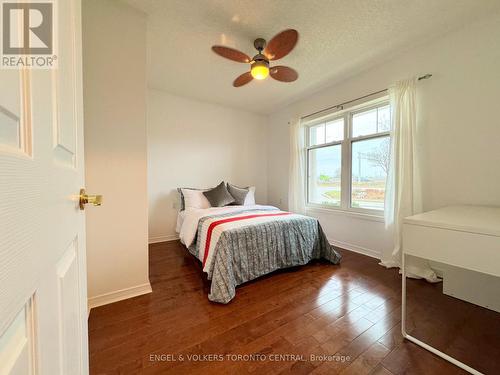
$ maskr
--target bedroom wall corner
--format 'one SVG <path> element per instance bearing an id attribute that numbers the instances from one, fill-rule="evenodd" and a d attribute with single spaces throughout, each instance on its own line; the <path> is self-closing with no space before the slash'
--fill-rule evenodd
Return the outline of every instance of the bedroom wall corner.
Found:
<path id="1" fill-rule="evenodd" d="M 179 195 L 176 190 L 179 187 L 214 187 L 222 180 L 241 186 L 256 185 L 256 203 L 267 204 L 267 116 L 175 95 L 161 90 L 148 89 L 147 102 L 148 178 L 149 220 L 149 243 L 173 240 L 178 237 L 175 231 L 178 210 L 180 206 Z"/>
<path id="2" fill-rule="evenodd" d="M 123 2 L 115 0 L 84 0 L 82 4 L 83 36 L 84 115 L 85 123 L 86 188 L 89 193 L 104 194 L 103 206 L 86 208 L 88 284 L 89 307 L 93 307 L 150 292 L 148 269 L 147 206 L 146 79 L 146 16 Z"/>

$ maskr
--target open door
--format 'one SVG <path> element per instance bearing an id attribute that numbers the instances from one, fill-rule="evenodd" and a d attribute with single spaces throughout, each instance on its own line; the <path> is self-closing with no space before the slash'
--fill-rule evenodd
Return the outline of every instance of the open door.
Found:
<path id="1" fill-rule="evenodd" d="M 50 31 L 55 52 L 50 55 L 56 62 L 57 68 L 0 67 L 0 374 L 88 374 L 87 314 L 84 211 L 79 208 L 79 191 L 84 185 L 81 55 L 81 0 L 53 1 L 52 6 L 31 10 L 29 1 L 19 1 L 8 9 L 1 1 L 4 22 L 8 18 L 11 31 L 18 28 L 23 37 L 16 41 L 11 35 L 3 41 L 25 49 L 34 45 L 39 48 L 49 45 L 44 39 Z M 11 57 L 16 57 L 16 53 L 3 48 L 2 54 L 12 53 Z M 41 0 L 32 3 L 51 3 Z M 52 16 L 45 12 L 50 9 Z M 46 22 L 52 22 L 48 28 Z"/>

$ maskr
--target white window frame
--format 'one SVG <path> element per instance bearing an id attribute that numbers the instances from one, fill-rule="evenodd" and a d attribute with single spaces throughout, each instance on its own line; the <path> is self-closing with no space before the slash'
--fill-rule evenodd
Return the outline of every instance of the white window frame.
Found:
<path id="1" fill-rule="evenodd" d="M 390 104 L 387 95 L 372 101 L 366 102 L 361 104 L 321 118 L 312 120 L 305 123 L 306 139 L 305 155 L 306 179 L 305 177 L 306 208 L 311 209 L 317 208 L 322 209 L 372 215 L 377 216 L 383 216 L 385 209 L 381 210 L 352 207 L 352 146 L 354 142 L 378 138 L 391 137 L 391 131 L 389 131 L 356 137 L 352 137 L 352 121 L 355 114 L 367 111 Z M 341 200 L 339 206 L 328 205 L 309 202 L 309 151 L 315 149 L 327 147 L 337 145 L 341 145 Z M 310 146 L 310 128 L 317 125 L 341 119 L 344 118 L 344 136 L 342 141 L 331 142 L 318 145 Z"/>

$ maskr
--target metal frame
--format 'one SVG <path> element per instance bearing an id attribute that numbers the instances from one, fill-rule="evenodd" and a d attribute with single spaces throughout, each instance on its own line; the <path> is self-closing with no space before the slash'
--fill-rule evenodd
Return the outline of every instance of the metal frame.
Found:
<path id="1" fill-rule="evenodd" d="M 402 278 L 402 309 L 401 330 L 402 336 L 406 339 L 427 350 L 451 363 L 474 375 L 484 375 L 484 374 L 473 368 L 463 363 L 441 351 L 422 341 L 410 335 L 406 331 L 406 280 L 405 257 L 406 255 L 403 249 L 402 254 L 402 262 L 401 266 Z"/>
<path id="2" fill-rule="evenodd" d="M 384 210 L 369 209 L 352 207 L 352 145 L 354 142 L 385 137 L 390 136 L 391 132 L 389 131 L 356 137 L 352 138 L 352 119 L 354 114 L 367 111 L 389 104 L 389 100 L 385 97 L 377 98 L 370 103 L 361 103 L 360 105 L 343 110 L 321 118 L 312 120 L 306 123 L 305 128 L 306 133 L 305 138 L 305 166 L 306 170 L 305 191 L 306 195 L 305 199 L 307 207 L 366 214 L 382 217 L 384 214 Z M 341 194 L 340 205 L 336 206 L 309 202 L 309 152 L 311 150 L 334 146 L 341 145 Z M 344 119 L 344 138 L 340 141 L 336 141 L 318 145 L 310 146 L 310 128 L 319 125 L 339 119 Z"/>

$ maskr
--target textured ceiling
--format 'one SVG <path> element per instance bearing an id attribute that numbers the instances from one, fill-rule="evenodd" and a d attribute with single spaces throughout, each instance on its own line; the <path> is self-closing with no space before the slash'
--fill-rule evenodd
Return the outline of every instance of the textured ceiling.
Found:
<path id="1" fill-rule="evenodd" d="M 262 113 L 269 113 L 319 89 L 381 62 L 397 52 L 418 44 L 498 10 L 500 6 L 500 0 L 272 0 L 123 0 L 148 15 L 148 86 L 179 95 Z M 299 42 L 291 54 L 276 63 L 295 68 L 299 73 L 299 79 L 292 83 L 281 83 L 269 78 L 263 81 L 254 81 L 241 88 L 232 88 L 232 82 L 235 77 L 248 70 L 248 66 L 221 58 L 213 53 L 210 48 L 215 43 L 239 49 L 252 57 L 255 53 L 252 41 L 259 36 L 268 40 L 278 32 L 288 28 L 296 28 L 300 34 Z"/>

